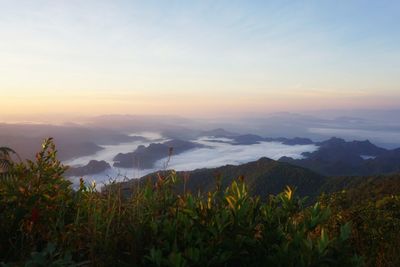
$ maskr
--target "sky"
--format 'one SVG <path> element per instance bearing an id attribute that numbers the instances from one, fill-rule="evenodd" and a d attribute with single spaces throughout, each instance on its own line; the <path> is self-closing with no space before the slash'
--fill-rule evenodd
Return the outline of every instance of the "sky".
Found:
<path id="1" fill-rule="evenodd" d="M 400 99 L 400 1 L 201 1 L 47 0 L 0 0 L 0 92 L 1 98 L 0 113 L 4 119 L 35 114 L 97 115 L 102 114 L 170 114 L 192 116 L 234 115 L 238 114 L 327 109 L 352 109 L 356 108 L 383 109 L 399 108 Z"/>

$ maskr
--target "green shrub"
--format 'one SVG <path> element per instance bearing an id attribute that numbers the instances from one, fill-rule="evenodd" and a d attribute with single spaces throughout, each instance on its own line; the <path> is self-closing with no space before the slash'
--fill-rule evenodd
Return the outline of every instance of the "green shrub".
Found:
<path id="1" fill-rule="evenodd" d="M 324 205 L 329 205 L 333 211 L 333 215 L 328 221 L 327 226 L 332 233 L 337 233 L 340 226 L 346 221 L 351 222 L 352 226 L 352 234 L 350 240 L 351 244 L 355 249 L 357 253 L 365 258 L 367 266 L 400 266 L 400 235 L 398 234 L 400 231 L 400 195 L 380 195 L 373 192 L 371 194 L 374 198 L 360 198 L 360 196 L 366 192 L 361 192 L 357 189 L 339 192 L 328 195 L 324 195 L 320 198 L 320 202 Z"/>
<path id="2" fill-rule="evenodd" d="M 34 248 L 40 250 L 50 241 L 58 241 L 63 238 L 62 234 L 68 222 L 72 217 L 72 194 L 71 183 L 63 178 L 63 174 L 66 169 L 56 158 L 56 149 L 50 138 L 44 142 L 42 151 L 37 154 L 35 161 L 31 161 L 16 163 L 11 163 L 7 175 L 1 178 L 0 183 L 0 234 L 1 242 L 0 253 L 1 257 L 23 257 Z M 55 235 L 52 233 L 60 233 L 60 235 Z"/>

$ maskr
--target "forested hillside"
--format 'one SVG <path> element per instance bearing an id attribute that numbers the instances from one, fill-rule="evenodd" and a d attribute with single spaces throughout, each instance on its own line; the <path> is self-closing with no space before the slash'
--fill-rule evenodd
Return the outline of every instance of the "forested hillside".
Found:
<path id="1" fill-rule="evenodd" d="M 315 173 L 304 168 L 266 158 L 258 159 L 260 160 L 239 165 L 228 165 L 216 168 L 202 169 L 184 172 L 177 172 L 176 175 L 182 182 L 178 187 L 179 192 L 185 191 L 189 191 L 193 193 L 205 193 L 213 190 L 217 183 L 223 188 L 227 187 L 235 180 L 240 177 L 244 180 L 249 189 L 249 193 L 255 196 L 259 196 L 263 199 L 267 198 L 270 194 L 277 194 L 283 191 L 288 185 L 296 189 L 296 193 L 300 196 L 305 196 L 316 197 L 320 189 L 326 181 L 326 177 Z M 138 183 L 145 184 L 149 178 L 155 182 L 159 175 L 167 175 L 171 171 L 164 171 L 151 174 L 140 179 L 122 183 L 122 187 L 128 192 Z"/>

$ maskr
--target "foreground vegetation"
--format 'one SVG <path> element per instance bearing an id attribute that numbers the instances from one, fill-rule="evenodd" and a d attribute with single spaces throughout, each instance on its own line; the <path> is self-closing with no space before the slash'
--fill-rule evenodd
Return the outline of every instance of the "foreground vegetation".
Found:
<path id="1" fill-rule="evenodd" d="M 57 160 L 55 146 L 50 139 L 43 144 L 43 150 L 38 153 L 35 161 L 17 162 L 10 159 L 11 150 L 2 150 L 3 170 L 0 177 L 0 261 L 5 266 L 360 266 L 365 263 L 371 266 L 394 266 L 398 263 L 399 247 L 392 242 L 399 242 L 398 232 L 391 232 L 399 227 L 400 196 L 385 196 L 384 200 L 378 197 L 355 205 L 348 192 L 322 196 L 315 204 L 304 206 L 305 200 L 297 197 L 289 186 L 284 192 L 266 199 L 249 195 L 245 181 L 238 179 L 225 189 L 217 182 L 214 190 L 206 194 L 176 193 L 176 184 L 180 182 L 175 173 L 158 177 L 156 182 L 149 181 L 145 186 L 136 187 L 132 195 L 126 198 L 116 184 L 101 192 L 96 191 L 95 185 L 88 186 L 81 182 L 79 189 L 73 190 L 70 183 L 62 176 L 66 168 Z"/>

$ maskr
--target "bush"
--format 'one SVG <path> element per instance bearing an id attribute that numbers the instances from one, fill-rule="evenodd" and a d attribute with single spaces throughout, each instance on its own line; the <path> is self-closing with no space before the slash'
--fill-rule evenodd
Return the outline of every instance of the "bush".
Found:
<path id="1" fill-rule="evenodd" d="M 56 158 L 56 149 L 50 138 L 44 142 L 42 151 L 36 155 L 36 160 L 18 163 L 12 162 L 10 166 L 7 174 L 0 178 L 0 235 L 1 241 L 0 254 L 2 258 L 6 257 L 8 258 L 23 257 L 27 256 L 32 249 L 41 249 L 50 241 L 57 241 L 56 238 L 63 238 L 62 234 L 65 230 L 66 225 L 70 223 L 73 214 L 72 205 L 73 205 L 71 183 L 62 177 L 63 174 L 66 169 Z M 52 233 L 60 233 L 60 235 L 55 235 Z"/>
<path id="2" fill-rule="evenodd" d="M 351 244 L 355 249 L 357 253 L 365 258 L 367 266 L 400 266 L 400 255 L 399 251 L 400 245 L 400 209 L 400 195 L 381 195 L 371 192 L 369 194 L 375 196 L 374 198 L 362 197 L 366 192 L 360 192 L 356 188 L 351 190 L 321 196 L 320 201 L 325 206 L 330 206 L 333 212 L 333 216 L 328 221 L 327 226 L 332 233 L 337 233 L 340 226 L 346 221 L 352 223 L 352 234 L 350 240 Z"/>

